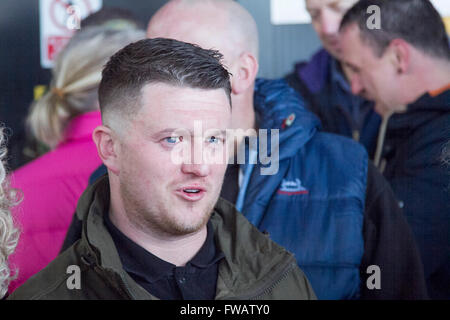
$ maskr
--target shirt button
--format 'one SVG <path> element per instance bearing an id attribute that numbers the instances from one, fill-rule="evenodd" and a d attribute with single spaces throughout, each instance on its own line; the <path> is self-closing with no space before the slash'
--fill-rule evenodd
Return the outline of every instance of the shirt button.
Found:
<path id="1" fill-rule="evenodd" d="M 184 277 L 181 278 L 177 281 L 181 284 L 184 284 L 186 282 L 186 278 Z"/>

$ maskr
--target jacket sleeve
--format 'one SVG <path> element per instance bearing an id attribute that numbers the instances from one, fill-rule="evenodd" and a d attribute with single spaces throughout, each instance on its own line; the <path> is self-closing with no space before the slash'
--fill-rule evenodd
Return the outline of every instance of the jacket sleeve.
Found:
<path id="1" fill-rule="evenodd" d="M 363 234 L 364 240 L 364 253 L 360 267 L 361 283 L 361 299 L 428 299 L 424 277 L 423 266 L 418 249 L 409 226 L 389 184 L 373 164 L 369 163 Z M 377 271 L 368 267 L 372 265 L 378 266 L 381 288 L 374 287 Z"/>
<path id="2" fill-rule="evenodd" d="M 267 290 L 264 294 L 258 297 L 258 299 L 267 300 L 317 300 L 317 298 L 312 287 L 303 271 L 298 267 L 297 263 L 294 259 L 291 264 L 288 272 L 280 279 L 276 283 L 271 290 Z"/>

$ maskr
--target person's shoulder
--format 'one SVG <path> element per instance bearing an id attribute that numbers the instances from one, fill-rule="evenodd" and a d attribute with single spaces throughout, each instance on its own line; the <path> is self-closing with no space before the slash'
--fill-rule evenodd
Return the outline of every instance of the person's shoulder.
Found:
<path id="1" fill-rule="evenodd" d="M 65 299 L 70 289 L 67 284 L 70 277 L 76 272 L 80 272 L 83 267 L 83 264 L 79 258 L 76 249 L 76 244 L 75 244 L 56 258 L 45 268 L 30 278 L 22 285 L 15 290 L 8 298 L 10 300 L 42 300 Z"/>
<path id="2" fill-rule="evenodd" d="M 340 189 L 347 187 L 353 190 L 360 190 L 365 193 L 367 181 L 367 175 L 369 159 L 366 149 L 361 145 L 355 141 L 349 138 L 331 133 L 319 131 L 294 155 L 292 163 L 297 163 L 304 168 L 308 168 L 309 175 L 327 182 L 328 188 L 335 189 L 338 185 Z"/>
<path id="3" fill-rule="evenodd" d="M 322 67 L 326 65 L 328 65 L 329 59 L 330 61 L 331 55 L 323 48 L 321 48 L 314 52 L 308 60 L 304 60 L 298 61 L 295 64 L 295 70 L 298 71 L 303 68 L 306 67 L 310 68 L 314 66 L 315 67 Z"/>
<path id="4" fill-rule="evenodd" d="M 320 153 L 321 157 L 325 158 L 330 157 L 341 159 L 346 162 L 355 162 L 363 160 L 367 163 L 368 157 L 366 149 L 359 143 L 352 139 L 341 135 L 320 131 L 319 130 L 305 146 L 306 147 L 312 149 L 316 149 Z"/>

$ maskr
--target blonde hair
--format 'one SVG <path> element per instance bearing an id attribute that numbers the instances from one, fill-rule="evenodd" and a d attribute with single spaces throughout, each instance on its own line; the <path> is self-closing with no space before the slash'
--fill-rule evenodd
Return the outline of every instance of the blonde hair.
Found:
<path id="1" fill-rule="evenodd" d="M 98 96 L 97 92 L 101 77 L 102 68 L 113 54 L 129 43 L 145 38 L 145 33 L 140 30 L 115 30 L 108 27 L 89 27 L 75 34 L 61 53 L 57 56 L 52 73 L 52 79 L 49 90 L 36 102 L 32 104 L 27 120 L 27 125 L 32 135 L 39 141 L 54 149 L 64 138 L 64 131 L 69 121 L 76 116 L 82 113 L 98 109 Z"/>
<path id="2" fill-rule="evenodd" d="M 4 141 L 3 128 L 0 127 L 0 300 L 7 292 L 10 281 L 15 278 L 11 273 L 8 263 L 8 258 L 14 251 L 17 245 L 19 237 L 19 230 L 14 225 L 10 210 L 10 208 L 18 202 L 17 197 L 17 192 L 9 187 L 4 161 L 6 154 L 6 148 L 4 145 Z"/>

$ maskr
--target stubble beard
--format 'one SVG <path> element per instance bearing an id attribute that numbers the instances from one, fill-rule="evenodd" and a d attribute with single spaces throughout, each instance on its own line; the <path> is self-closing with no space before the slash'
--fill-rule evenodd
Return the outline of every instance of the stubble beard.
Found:
<path id="1" fill-rule="evenodd" d="M 127 182 L 120 182 L 120 192 L 124 204 L 127 217 L 133 227 L 147 234 L 156 234 L 160 236 L 174 236 L 178 237 L 196 233 L 205 227 L 211 216 L 219 196 L 218 195 L 208 203 L 201 213 L 196 221 L 185 223 L 176 219 L 176 215 L 171 214 L 171 203 L 165 203 L 161 200 L 156 200 L 149 205 L 149 199 L 140 199 L 136 197 L 137 194 Z M 189 214 L 188 209 L 185 211 Z"/>

